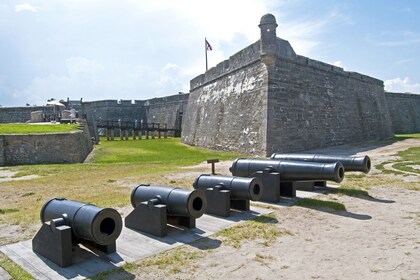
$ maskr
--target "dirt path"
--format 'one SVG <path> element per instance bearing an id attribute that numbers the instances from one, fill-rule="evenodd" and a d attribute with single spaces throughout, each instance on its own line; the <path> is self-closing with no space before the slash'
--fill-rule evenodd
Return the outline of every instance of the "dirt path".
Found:
<path id="1" fill-rule="evenodd" d="M 165 266 L 142 266 L 131 271 L 136 279 L 310 279 L 420 279 L 420 191 L 406 189 L 405 182 L 397 184 L 390 183 L 377 186 L 369 190 L 370 197 L 353 197 L 334 194 L 321 195 L 322 199 L 340 202 L 345 205 L 347 211 L 336 211 L 324 209 L 312 209 L 295 206 L 279 209 L 274 211 L 278 221 L 276 228 L 289 231 L 294 235 L 282 235 L 267 247 L 262 244 L 262 240 L 244 241 L 238 250 L 222 243 L 214 248 L 204 250 L 198 248 L 208 248 L 208 240 L 203 240 L 191 245 L 185 245 L 185 253 L 193 255 L 199 253 L 199 257 L 181 265 L 176 273 L 165 270 Z M 389 145 L 357 147 L 348 146 L 336 147 L 315 152 L 370 155 L 374 165 L 397 158 L 393 155 L 398 152 L 416 146 L 420 146 L 420 140 L 409 139 Z M 223 162 L 217 165 L 218 173 L 227 174 L 230 163 Z M 420 188 L 420 180 L 418 176 L 411 176 L 410 182 Z M 373 177 L 381 172 L 372 169 Z M 407 179 L 404 175 L 400 179 Z"/>
<path id="2" fill-rule="evenodd" d="M 204 257 L 183 268 L 181 273 L 168 276 L 172 278 L 209 279 L 373 279 L 420 279 L 420 261 L 420 214 L 418 204 L 419 194 L 415 191 L 403 190 L 396 188 L 379 188 L 370 191 L 377 200 L 369 200 L 344 196 L 336 198 L 345 204 L 348 212 L 330 212 L 297 207 L 283 208 L 275 212 L 278 220 L 278 226 L 294 234 L 279 237 L 272 245 L 265 247 L 258 241 L 250 241 L 245 243 L 238 249 L 223 245 L 206 253 Z M 150 270 L 136 272 L 136 279 L 169 277 L 155 268 Z M 188 252 L 194 252 L 199 245 L 195 244 L 194 247 L 186 246 Z"/>

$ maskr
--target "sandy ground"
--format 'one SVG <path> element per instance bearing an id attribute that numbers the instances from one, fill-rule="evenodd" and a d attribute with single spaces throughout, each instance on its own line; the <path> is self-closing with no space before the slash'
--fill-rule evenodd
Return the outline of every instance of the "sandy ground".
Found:
<path id="1" fill-rule="evenodd" d="M 211 237 L 182 247 L 186 253 L 199 253 L 199 257 L 179 266 L 179 272 L 169 274 L 164 266 L 140 266 L 131 270 L 112 274 L 106 279 L 285 279 L 420 279 L 420 191 L 406 189 L 406 183 L 420 187 L 420 177 L 414 173 L 408 176 L 382 175 L 378 176 L 401 178 L 403 182 L 398 184 L 388 183 L 376 186 L 368 190 L 370 197 L 353 197 L 334 194 L 320 195 L 320 199 L 333 200 L 344 204 L 347 211 L 336 211 L 325 209 L 313 209 L 294 206 L 275 209 L 273 211 L 278 221 L 275 225 L 278 229 L 290 231 L 293 235 L 280 235 L 268 247 L 262 244 L 263 240 L 244 241 L 240 248 L 234 248 L 219 241 L 217 237 Z M 326 153 L 370 155 L 373 165 L 393 159 L 396 152 L 420 145 L 420 140 L 409 139 L 388 145 L 367 144 L 362 146 L 345 146 L 313 151 Z M 188 167 L 184 173 L 168 174 L 173 180 L 184 179 L 193 179 L 203 172 L 210 172 L 210 165 L 205 163 L 192 167 Z M 230 175 L 229 168 L 232 162 L 221 162 L 216 165 L 216 173 Z M 0 170 L 0 180 L 11 180 L 13 175 L 4 170 Z M 373 168 L 369 176 L 377 176 L 380 172 Z M 10 229 L 0 227 L 0 233 L 6 231 Z"/>
<path id="2" fill-rule="evenodd" d="M 203 240 L 183 247 L 187 253 L 203 252 L 199 258 L 179 267 L 180 272 L 175 273 L 165 272 L 165 267 L 152 266 L 136 268 L 132 273 L 114 274 L 109 278 L 134 279 L 283 279 L 420 279 L 420 191 L 410 190 L 402 183 L 398 185 L 389 184 L 377 186 L 369 190 L 370 197 L 353 197 L 333 194 L 321 195 L 321 199 L 333 200 L 344 204 L 347 211 L 336 211 L 324 209 L 311 209 L 297 206 L 281 208 L 273 211 L 279 222 L 275 224 L 279 229 L 290 231 L 293 235 L 281 235 L 269 246 L 262 245 L 262 240 L 245 241 L 238 249 L 219 243 L 209 249 L 208 240 Z M 420 146 L 420 140 L 408 139 L 391 145 L 377 146 L 371 145 L 337 147 L 317 152 L 348 154 L 366 154 L 371 157 L 374 165 L 394 158 L 396 152 L 415 146 Z M 228 174 L 230 163 L 223 162 L 216 166 L 217 173 Z M 414 183 L 420 188 L 420 178 L 416 176 L 403 176 L 404 181 Z M 371 174 L 379 174 L 378 170 L 372 169 Z M 206 167 L 202 163 L 201 168 Z"/>

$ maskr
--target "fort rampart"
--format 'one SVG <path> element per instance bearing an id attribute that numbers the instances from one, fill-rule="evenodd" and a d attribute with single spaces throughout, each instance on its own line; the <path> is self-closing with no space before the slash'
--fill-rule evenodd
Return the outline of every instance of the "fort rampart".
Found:
<path id="1" fill-rule="evenodd" d="M 29 134 L 14 134 L 0 135 L 0 166 L 6 166 L 32 164 L 72 163 L 80 163 L 84 161 L 93 148 L 89 133 L 83 125 L 80 130 L 67 133 Z"/>
<path id="2" fill-rule="evenodd" d="M 420 132 L 420 94 L 399 93 L 391 92 L 384 92 L 388 103 L 388 106 L 392 121 L 392 125 L 394 133 L 409 133 Z"/>
<path id="3" fill-rule="evenodd" d="M 287 41 L 276 37 L 276 24 L 274 16 L 268 14 L 263 17 L 259 26 L 261 30 L 261 39 L 191 81 L 189 102 L 182 133 L 182 141 L 188 144 L 215 149 L 229 150 L 262 155 L 268 155 L 274 152 L 290 152 L 369 140 L 378 140 L 393 137 L 391 120 L 383 88 L 383 82 L 368 76 L 352 72 L 347 72 L 338 67 L 297 55 Z"/>

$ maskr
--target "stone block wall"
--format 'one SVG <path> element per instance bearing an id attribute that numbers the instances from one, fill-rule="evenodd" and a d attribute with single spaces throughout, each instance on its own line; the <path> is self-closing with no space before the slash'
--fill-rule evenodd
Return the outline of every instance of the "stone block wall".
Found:
<path id="1" fill-rule="evenodd" d="M 24 123 L 31 120 L 31 112 L 38 111 L 42 111 L 46 114 L 50 115 L 53 114 L 54 108 L 50 106 L 29 106 L 25 107 L 4 107 L 0 108 L 0 123 Z"/>
<path id="2" fill-rule="evenodd" d="M 107 120 L 119 120 L 117 119 L 126 120 L 131 120 L 145 118 L 144 101 L 135 100 L 134 102 L 131 100 L 99 100 L 101 101 L 83 102 L 80 114 L 88 114 L 92 113 L 88 110 L 92 110 L 93 115 L 96 120 L 100 119 Z M 87 110 L 87 106 L 85 105 L 89 105 Z"/>
<path id="3" fill-rule="evenodd" d="M 81 128 L 81 130 L 68 133 L 29 134 L 14 134 L 0 135 L 0 166 L 24 165 L 29 164 L 47 164 L 70 163 L 80 163 L 84 161 L 93 148 L 93 146 L 88 133 Z"/>
<path id="4" fill-rule="evenodd" d="M 382 81 L 357 73 L 344 71 L 340 68 L 299 56 L 295 61 L 279 57 L 274 65 L 269 66 L 270 76 L 269 80 L 268 95 L 267 155 L 276 152 L 291 152 L 357 142 L 390 138 L 393 136 L 387 102 L 384 94 Z"/>
<path id="5" fill-rule="evenodd" d="M 181 129 L 182 123 L 183 114 L 187 107 L 189 94 L 179 94 L 166 97 L 158 98 L 151 99 L 144 102 L 145 118 L 148 123 L 159 123 L 162 127 L 166 124 L 168 128 L 172 128 Z"/>
<path id="6" fill-rule="evenodd" d="M 392 122 L 392 126 L 395 133 L 416 133 L 420 132 L 420 94 L 399 93 L 391 92 L 385 92 L 385 93 Z"/>
<path id="7" fill-rule="evenodd" d="M 188 109 L 184 119 L 182 134 L 182 141 L 190 145 L 222 150 L 231 150 L 254 154 L 259 154 L 265 152 L 266 138 L 266 119 L 267 93 L 265 89 L 267 85 L 267 75 L 265 66 L 257 62 L 224 74 L 212 81 L 199 85 L 192 83 L 196 87 L 191 89 L 188 104 Z"/>
<path id="8" fill-rule="evenodd" d="M 249 154 L 269 155 L 274 152 L 290 152 L 363 141 L 385 139 L 393 136 L 389 111 L 384 93 L 382 81 L 355 72 L 346 72 L 341 68 L 297 55 L 288 41 L 276 37 L 276 23 L 274 15 L 268 14 L 262 17 L 260 23 L 261 39 L 205 73 L 191 80 L 188 108 L 183 127 L 182 138 L 183 143 L 210 148 L 237 151 Z"/>

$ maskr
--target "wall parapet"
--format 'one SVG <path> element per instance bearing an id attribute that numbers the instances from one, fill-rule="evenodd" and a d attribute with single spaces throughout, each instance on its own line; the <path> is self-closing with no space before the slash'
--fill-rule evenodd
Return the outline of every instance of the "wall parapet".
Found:
<path id="1" fill-rule="evenodd" d="M 190 82 L 190 91 L 210 83 L 215 80 L 235 72 L 249 66 L 251 64 L 258 62 L 262 62 L 261 57 L 261 39 L 251 45 L 233 55 L 228 59 L 221 62 L 214 67 L 210 69 L 205 73 L 193 78 Z M 300 65 L 304 65 L 311 68 L 347 77 L 361 81 L 378 85 L 383 86 L 383 81 L 357 72 L 345 71 L 343 68 L 296 54 L 288 41 L 278 38 L 277 37 L 275 58 Z"/>
<path id="2" fill-rule="evenodd" d="M 214 80 L 230 74 L 243 68 L 260 60 L 260 41 L 258 41 L 233 55 L 228 59 L 221 62 L 207 71 L 207 72 L 196 77 L 190 81 L 190 91 L 206 84 Z"/>

